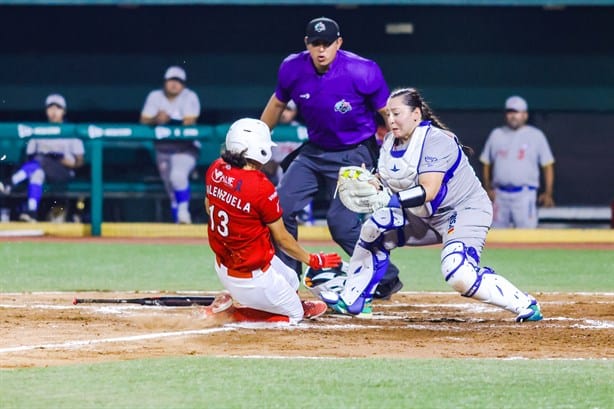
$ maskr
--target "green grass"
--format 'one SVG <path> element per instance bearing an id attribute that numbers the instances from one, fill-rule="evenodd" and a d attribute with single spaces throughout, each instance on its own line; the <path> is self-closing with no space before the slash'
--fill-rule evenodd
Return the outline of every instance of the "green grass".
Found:
<path id="1" fill-rule="evenodd" d="M 36 291 L 121 290 L 220 290 L 221 285 L 213 269 L 213 257 L 208 245 L 182 245 L 83 243 L 60 243 L 10 242 L 0 244 L 0 255 L 7 266 L 0 271 L 0 291 Z"/>
<path id="2" fill-rule="evenodd" d="M 85 365 L 0 371 L 0 408 L 294 408 L 528 408 L 612 408 L 614 362 L 610 361 L 543 361 L 451 360 L 328 359 L 322 360 L 180 357 Z"/>
<path id="3" fill-rule="evenodd" d="M 264 408 L 526 408 L 614 408 L 614 361 L 582 361 L 548 360 L 509 361 L 495 360 L 337 359 L 333 360 L 220 358 L 190 356 L 84 365 L 0 370 L 0 408 Z M 157 290 L 221 290 L 212 266 L 213 260 L 208 245 L 161 245 L 145 244 L 0 242 L 0 291 Z M 529 291 L 614 291 L 614 256 L 609 251 L 541 249 L 486 249 L 482 261 L 523 289 Z M 393 252 L 393 261 L 400 267 L 406 291 L 451 291 L 442 278 L 439 266 L 440 248 L 401 248 Z M 314 250 L 337 251 L 333 245 Z"/>
<path id="4" fill-rule="evenodd" d="M 3 265 L 0 269 L 0 292 L 29 291 L 130 290 L 164 290 L 169 291 L 192 290 L 220 290 L 221 286 L 213 269 L 213 256 L 207 244 L 194 245 L 123 244 L 93 243 L 0 242 L 0 259 Z M 482 261 L 526 291 L 614 291 L 614 253 L 605 250 L 519 249 L 493 249 L 484 252 Z M 403 248 L 393 251 L 392 259 L 400 268 L 406 291 L 451 291 L 444 281 L 440 272 L 440 249 L 436 247 L 422 248 Z M 338 251 L 338 247 L 326 246 L 317 250 Z"/>
<path id="5" fill-rule="evenodd" d="M 482 255 L 481 265 L 491 267 L 498 273 L 507 278 L 524 291 L 551 291 L 572 292 L 576 291 L 599 292 L 610 292 L 614 290 L 614 253 L 607 250 L 533 249 L 518 249 L 486 248 Z M 401 271 L 403 281 L 406 283 L 405 290 L 420 291 L 452 291 L 444 281 L 440 271 L 440 247 L 417 248 L 403 247 L 392 252 L 391 258 Z"/>

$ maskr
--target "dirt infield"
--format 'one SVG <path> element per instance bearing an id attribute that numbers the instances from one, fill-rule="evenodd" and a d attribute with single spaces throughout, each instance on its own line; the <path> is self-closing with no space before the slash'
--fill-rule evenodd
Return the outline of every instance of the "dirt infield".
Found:
<path id="1" fill-rule="evenodd" d="M 395 295 L 391 301 L 376 302 L 372 319 L 330 315 L 292 327 L 258 328 L 251 324 L 224 323 L 225 317 L 203 319 L 197 307 L 145 307 L 133 305 L 102 304 L 72 305 L 71 301 L 76 294 L 53 293 L 49 294 L 0 294 L 0 304 L 2 337 L 0 341 L 0 368 L 43 366 L 186 355 L 240 356 L 397 357 L 410 358 L 535 358 L 614 359 L 614 294 L 557 293 L 537 294 L 545 317 L 543 321 L 519 324 L 514 322 L 512 314 L 491 306 L 463 298 L 453 293 L 407 293 Z M 121 293 L 79 293 L 80 297 L 102 297 L 107 298 L 145 296 Z"/>
<path id="2" fill-rule="evenodd" d="M 0 294 L 0 332 L 0 368 L 29 367 L 187 355 L 238 356 L 387 357 L 420 358 L 521 358 L 614 359 L 614 293 L 589 294 L 585 293 L 555 293 L 537 294 L 545 317 L 544 321 L 516 324 L 512 313 L 450 293 L 405 293 L 395 295 L 391 301 L 375 302 L 373 319 L 365 319 L 335 315 L 326 315 L 317 320 L 304 322 L 295 327 L 260 328 L 246 324 L 229 323 L 226 316 L 204 319 L 197 307 L 148 307 L 112 304 L 71 305 L 72 297 L 93 298 L 139 297 L 171 294 L 86 293 Z M 206 244 L 205 238 L 134 239 L 130 238 L 60 238 L 47 236 L 17 239 L 21 241 L 33 241 L 117 243 Z M 613 243 L 592 244 L 566 243 L 491 244 L 486 247 L 531 248 L 542 247 L 575 249 L 582 248 L 614 250 Z M 311 241 L 305 244 L 330 244 L 330 241 Z"/>

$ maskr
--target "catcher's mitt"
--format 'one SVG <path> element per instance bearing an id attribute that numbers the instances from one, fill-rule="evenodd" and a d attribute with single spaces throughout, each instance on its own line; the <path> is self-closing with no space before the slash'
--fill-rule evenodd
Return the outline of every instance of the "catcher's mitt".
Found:
<path id="1" fill-rule="evenodd" d="M 349 209 L 358 213 L 371 213 L 385 206 L 390 202 L 391 195 L 387 188 L 379 189 L 375 186 L 380 184 L 374 180 L 375 176 L 366 169 L 358 166 L 347 166 L 340 168 L 338 177 L 337 190 L 341 202 Z"/>

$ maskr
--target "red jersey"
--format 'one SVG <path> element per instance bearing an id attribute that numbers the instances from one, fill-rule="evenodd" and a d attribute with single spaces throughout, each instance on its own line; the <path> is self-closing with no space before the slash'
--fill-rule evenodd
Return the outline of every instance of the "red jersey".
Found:
<path id="1" fill-rule="evenodd" d="M 250 271 L 264 267 L 269 263 L 275 252 L 267 225 L 279 219 L 282 214 L 276 189 L 262 172 L 232 167 L 221 159 L 217 159 L 206 172 L 206 195 L 209 206 L 209 225 L 208 234 L 210 247 L 226 267 L 242 271 Z"/>

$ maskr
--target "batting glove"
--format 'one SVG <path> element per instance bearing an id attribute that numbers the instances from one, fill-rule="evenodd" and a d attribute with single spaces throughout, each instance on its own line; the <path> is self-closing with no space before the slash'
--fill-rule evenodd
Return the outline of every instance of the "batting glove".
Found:
<path id="1" fill-rule="evenodd" d="M 310 254 L 309 263 L 310 268 L 315 270 L 319 270 L 323 268 L 327 268 L 334 267 L 338 266 L 342 261 L 341 257 L 336 253 L 331 253 L 325 254 L 322 252 L 318 253 L 314 253 Z"/>

